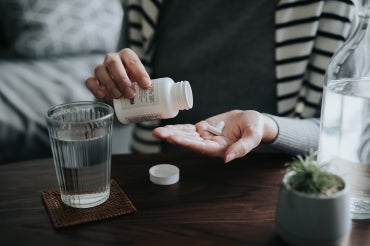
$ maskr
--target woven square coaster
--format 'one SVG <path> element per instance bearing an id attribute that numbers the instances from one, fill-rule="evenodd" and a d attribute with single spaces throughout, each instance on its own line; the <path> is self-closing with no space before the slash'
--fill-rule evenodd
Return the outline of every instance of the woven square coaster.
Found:
<path id="1" fill-rule="evenodd" d="M 76 208 L 70 207 L 64 204 L 61 199 L 59 190 L 45 191 L 41 192 L 41 196 L 43 200 L 53 225 L 57 229 L 71 226 L 84 223 L 106 219 L 122 215 L 130 214 L 137 211 L 136 209 L 119 185 L 112 178 L 111 182 L 110 195 L 107 201 L 100 205 L 90 208 Z"/>

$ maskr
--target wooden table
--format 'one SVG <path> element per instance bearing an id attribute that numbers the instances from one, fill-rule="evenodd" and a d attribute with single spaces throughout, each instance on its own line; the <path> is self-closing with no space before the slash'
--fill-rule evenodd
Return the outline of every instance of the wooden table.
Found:
<path id="1" fill-rule="evenodd" d="M 280 181 L 283 175 L 284 163 L 292 159 L 288 156 L 273 154 L 252 154 L 227 164 L 218 159 L 187 153 L 170 154 L 128 155 L 112 156 L 112 176 L 122 188 L 138 210 L 136 214 L 122 216 L 107 220 L 80 225 L 58 230 L 54 229 L 40 197 L 40 192 L 57 188 L 57 182 L 52 159 L 37 160 L 0 166 L 0 245 L 24 244 L 63 245 L 72 245 L 77 243 L 85 245 L 106 245 L 115 244 L 126 245 L 130 244 L 139 245 L 168 244 L 186 245 L 285 245 L 277 234 L 275 226 L 275 209 Z M 149 180 L 148 169 L 158 163 L 172 163 L 180 168 L 180 181 L 176 184 L 168 186 L 153 185 Z M 370 220 L 354 221 L 349 245 L 370 245 Z"/>

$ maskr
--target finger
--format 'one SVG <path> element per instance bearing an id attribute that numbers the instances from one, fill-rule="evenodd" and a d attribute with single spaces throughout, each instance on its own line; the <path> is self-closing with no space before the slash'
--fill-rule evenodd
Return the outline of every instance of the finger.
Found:
<path id="1" fill-rule="evenodd" d="M 178 124 L 174 125 L 167 125 L 163 127 L 167 129 L 169 134 L 171 130 L 171 135 L 189 136 L 199 136 L 204 139 L 211 140 L 213 140 L 216 136 L 210 132 L 206 130 L 201 129 L 198 125 L 186 124 Z"/>
<path id="2" fill-rule="evenodd" d="M 170 141 L 172 143 L 176 143 L 180 142 L 179 139 L 185 138 L 185 137 L 189 139 L 197 139 L 201 141 L 202 140 L 199 135 L 199 134 L 193 131 L 192 133 L 189 133 L 186 131 L 181 130 L 173 128 L 172 126 L 167 126 L 163 127 L 158 127 L 153 130 L 153 135 L 158 138 L 168 141 Z"/>
<path id="3" fill-rule="evenodd" d="M 151 81 L 149 76 L 144 66 L 135 52 L 134 52 L 130 49 L 122 49 L 118 54 L 120 57 L 122 61 L 127 73 L 131 80 L 137 82 L 140 87 L 145 89 L 151 87 Z"/>
<path id="4" fill-rule="evenodd" d="M 166 140 L 170 143 L 180 146 L 199 153 L 204 154 L 211 156 L 217 156 L 221 157 L 223 154 L 223 150 L 222 146 L 218 143 L 214 141 L 209 140 L 205 140 L 199 137 L 187 137 L 175 135 L 170 135 Z"/>
<path id="5" fill-rule="evenodd" d="M 163 139 L 165 139 L 172 135 L 182 136 L 184 137 L 186 136 L 191 137 L 189 136 L 195 137 L 199 137 L 199 134 L 196 132 L 194 127 L 190 125 L 189 126 L 179 125 L 168 125 L 164 127 L 159 127 L 154 129 L 153 131 L 153 135 L 158 138 Z"/>
<path id="6" fill-rule="evenodd" d="M 91 91 L 94 96 L 99 99 L 102 99 L 107 96 L 106 95 L 105 88 L 102 86 L 101 86 L 99 82 L 96 78 L 97 77 L 91 77 L 87 79 L 85 83 L 86 83 L 87 88 Z"/>
<path id="7" fill-rule="evenodd" d="M 247 137 L 244 137 L 240 139 L 234 143 L 226 150 L 225 155 L 225 163 L 227 163 L 235 159 L 242 157 L 248 153 L 253 149 L 259 145 L 260 141 L 258 138 L 251 136 Z"/>
<path id="8" fill-rule="evenodd" d="M 129 77 L 121 60 L 120 56 L 116 53 L 109 53 L 105 56 L 104 65 L 105 65 L 108 72 L 116 86 L 120 91 L 123 95 L 123 96 L 127 98 L 131 98 L 135 96 L 135 90 L 134 90 L 132 82 Z"/>
<path id="9" fill-rule="evenodd" d="M 197 130 L 195 126 L 191 124 L 176 124 L 174 125 L 168 125 L 164 126 L 165 128 L 172 129 L 180 130 L 189 131 L 195 131 Z"/>
<path id="10" fill-rule="evenodd" d="M 173 131 L 164 127 L 158 127 L 154 129 L 152 133 L 154 137 L 165 140 L 167 138 L 174 133 L 173 132 Z"/>
<path id="11" fill-rule="evenodd" d="M 110 97 L 114 98 L 118 98 L 122 97 L 122 94 L 118 89 L 115 82 L 113 80 L 104 64 L 99 64 L 95 69 L 95 74 L 96 78 L 100 83 L 100 84 L 104 86 L 106 90 L 106 92 L 110 94 Z"/>

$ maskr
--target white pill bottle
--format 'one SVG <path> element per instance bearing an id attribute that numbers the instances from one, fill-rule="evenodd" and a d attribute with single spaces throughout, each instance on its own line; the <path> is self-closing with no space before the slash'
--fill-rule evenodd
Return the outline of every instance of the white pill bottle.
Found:
<path id="1" fill-rule="evenodd" d="M 170 78 L 166 77 L 152 80 L 152 86 L 148 89 L 142 89 L 134 82 L 134 87 L 137 95 L 132 99 L 122 98 L 113 100 L 116 115 L 119 121 L 124 124 L 134 123 L 159 119 L 166 119 L 175 117 L 179 112 L 179 110 L 187 110 L 192 108 L 193 104 L 193 96 L 190 84 L 188 81 L 175 82 Z"/>

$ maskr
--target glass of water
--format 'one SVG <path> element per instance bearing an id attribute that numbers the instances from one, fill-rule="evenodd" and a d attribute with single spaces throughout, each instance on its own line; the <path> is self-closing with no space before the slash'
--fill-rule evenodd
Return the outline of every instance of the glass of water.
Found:
<path id="1" fill-rule="evenodd" d="M 49 109 L 46 114 L 46 119 L 53 155 L 55 168 L 61 195 L 61 200 L 68 206 L 79 208 L 86 208 L 96 206 L 105 202 L 108 198 L 110 193 L 111 145 L 113 121 L 113 116 L 114 112 L 112 107 L 103 103 L 90 101 L 88 102 L 74 102 L 58 105 Z"/>

